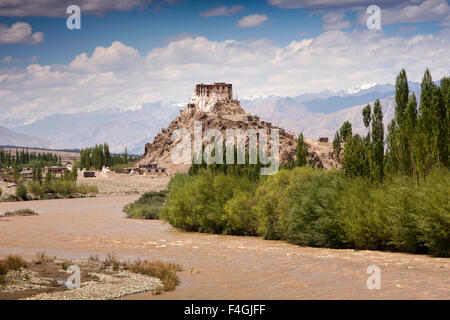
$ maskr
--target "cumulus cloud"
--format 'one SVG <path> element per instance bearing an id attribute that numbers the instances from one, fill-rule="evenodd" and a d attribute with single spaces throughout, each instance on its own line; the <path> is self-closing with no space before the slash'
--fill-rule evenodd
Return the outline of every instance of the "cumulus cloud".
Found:
<path id="1" fill-rule="evenodd" d="M 78 72 L 89 72 L 118 71 L 132 68 L 139 65 L 140 53 L 135 49 L 125 45 L 118 41 L 114 41 L 111 46 L 106 48 L 100 46 L 96 48 L 90 57 L 85 53 L 78 55 L 69 65 L 70 70 Z"/>
<path id="2" fill-rule="evenodd" d="M 450 7 L 448 4 L 447 0 L 427 0 L 419 2 L 415 1 L 404 3 L 402 5 L 391 8 L 385 8 L 381 4 L 381 21 L 382 25 L 387 25 L 399 23 L 411 23 L 435 21 L 443 20 L 441 24 L 445 25 L 449 21 L 450 11 Z M 366 24 L 367 14 L 364 13 L 359 15 L 358 21 L 362 24 Z"/>
<path id="3" fill-rule="evenodd" d="M 28 17 L 31 16 L 56 17 L 66 17 L 66 10 L 68 6 L 74 4 L 72 0 L 2 0 L 0 3 L 0 16 Z M 119 11 L 128 11 L 136 9 L 144 9 L 154 2 L 173 4 L 178 0 L 161 0 L 157 1 L 149 0 L 122 0 L 118 1 L 112 0 L 98 0 L 94 1 L 90 0 L 79 0 L 74 3 L 81 7 L 82 13 L 98 15 L 102 15 L 108 12 Z"/>
<path id="4" fill-rule="evenodd" d="M 209 17 L 222 16 L 227 16 L 235 14 L 240 12 L 244 10 L 245 9 L 243 6 L 239 5 L 234 5 L 230 7 L 224 6 L 223 6 L 212 8 L 205 11 L 199 13 L 199 17 L 205 18 Z"/>
<path id="5" fill-rule="evenodd" d="M 331 12 L 327 13 L 322 16 L 322 20 L 324 24 L 322 27 L 323 30 L 337 30 L 346 29 L 350 28 L 350 21 L 346 20 L 344 20 L 345 16 L 343 13 L 337 12 Z"/>
<path id="6" fill-rule="evenodd" d="M 31 44 L 36 44 L 41 43 L 44 39 L 44 34 L 41 32 L 37 32 L 33 33 L 32 28 L 28 23 L 22 22 L 15 22 L 10 28 L 6 25 L 0 24 L 0 44 L 16 44 L 20 43 Z"/>
<path id="7" fill-rule="evenodd" d="M 249 15 L 242 18 L 238 21 L 237 25 L 241 28 L 256 27 L 261 25 L 268 20 L 268 17 L 264 14 L 252 14 L 254 15 Z"/>
<path id="8" fill-rule="evenodd" d="M 435 80 L 448 75 L 450 60 L 450 29 L 445 29 L 434 35 L 416 35 L 408 37 L 388 36 L 383 32 L 374 32 L 363 28 L 353 31 L 334 30 L 324 32 L 316 37 L 291 42 L 285 46 L 278 46 L 269 40 L 246 41 L 227 40 L 223 41 L 212 41 L 204 37 L 187 37 L 153 49 L 145 54 L 127 45 L 117 41 L 106 47 L 98 47 L 91 53 L 81 53 L 66 65 L 45 65 L 33 64 L 23 69 L 0 68 L 0 100 L 3 104 L 0 119 L 36 119 L 53 114 L 88 111 L 111 108 L 126 108 L 147 102 L 166 101 L 177 101 L 186 103 L 196 83 L 223 82 L 233 83 L 235 93 L 241 97 L 261 94 L 288 95 L 292 96 L 307 92 L 316 92 L 324 89 L 339 90 L 356 87 L 365 83 L 392 83 L 401 68 L 406 68 L 410 81 L 421 81 L 425 68 L 429 67 Z"/>

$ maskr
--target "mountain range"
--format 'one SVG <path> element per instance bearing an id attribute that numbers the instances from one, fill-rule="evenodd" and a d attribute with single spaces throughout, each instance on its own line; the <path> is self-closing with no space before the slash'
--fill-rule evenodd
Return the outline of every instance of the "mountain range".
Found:
<path id="1" fill-rule="evenodd" d="M 43 139 L 34 137 L 27 135 L 15 132 L 9 129 L 0 126 L 0 146 L 22 146 L 40 148 L 58 148 L 58 146 L 50 142 Z"/>
<path id="2" fill-rule="evenodd" d="M 174 102 L 166 103 L 158 102 L 156 103 L 146 103 L 123 110 L 111 109 L 106 110 L 71 114 L 58 114 L 28 123 L 11 128 L 18 135 L 27 135 L 30 140 L 20 143 L 28 145 L 34 143 L 36 147 L 48 147 L 54 145 L 65 148 L 83 148 L 106 142 L 110 145 L 112 152 L 121 153 L 127 147 L 129 153 L 138 154 L 143 154 L 145 144 L 150 141 L 177 116 L 180 110 L 186 105 Z M 336 130 L 347 120 L 353 124 L 353 133 L 364 133 L 366 129 L 363 124 L 361 115 L 362 109 L 367 103 L 373 103 L 375 99 L 380 99 L 384 115 L 384 122 L 386 126 L 392 118 L 394 114 L 395 101 L 393 97 L 395 93 L 395 86 L 391 84 L 365 86 L 337 92 L 327 91 L 303 94 L 292 97 L 270 96 L 260 96 L 241 99 L 241 105 L 246 112 L 260 116 L 264 120 L 296 133 L 303 132 L 304 136 L 311 139 L 318 139 L 318 137 L 328 137 L 331 141 Z M 415 92 L 418 98 L 420 94 L 420 83 L 409 82 L 410 90 Z M 9 135 L 0 130 L 0 145 L 7 144 L 2 142 Z M 11 139 L 7 141 L 21 141 Z"/>

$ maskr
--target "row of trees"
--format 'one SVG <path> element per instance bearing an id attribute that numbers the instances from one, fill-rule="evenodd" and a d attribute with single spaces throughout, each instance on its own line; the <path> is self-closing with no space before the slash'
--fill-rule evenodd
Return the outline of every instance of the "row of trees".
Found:
<path id="1" fill-rule="evenodd" d="M 244 164 L 238 164 L 237 149 L 234 145 L 234 164 L 227 164 L 226 159 L 226 145 L 223 141 L 223 155 L 222 164 L 217 163 L 213 163 L 208 165 L 203 158 L 200 164 L 195 163 L 194 159 L 201 156 L 199 155 L 194 155 L 191 165 L 189 169 L 188 174 L 192 176 L 196 175 L 203 169 L 208 171 L 214 174 L 220 174 L 236 176 L 245 176 L 254 181 L 258 180 L 260 175 L 260 171 L 263 166 L 260 161 L 259 150 L 256 152 L 257 164 L 250 164 L 248 151 L 245 152 L 245 157 Z M 205 155 L 205 147 L 206 146 L 202 145 L 201 155 Z M 215 157 L 215 153 L 216 149 L 212 150 L 212 157 Z"/>
<path id="2" fill-rule="evenodd" d="M 135 157 L 129 156 L 126 147 L 123 155 L 115 155 L 111 154 L 109 146 L 107 143 L 104 143 L 91 148 L 82 149 L 80 152 L 80 160 L 79 167 L 88 169 L 93 168 L 100 170 L 104 167 L 111 167 L 115 165 L 123 165 L 127 164 L 131 161 L 135 161 Z"/>
<path id="3" fill-rule="evenodd" d="M 449 121 L 450 99 L 450 78 L 444 77 L 441 81 L 441 87 L 434 84 L 430 73 L 427 69 L 422 80 L 420 102 L 419 106 L 414 93 L 410 94 L 405 70 L 401 71 L 397 77 L 395 98 L 396 104 L 394 117 L 388 127 L 388 136 L 384 138 L 383 115 L 380 101 L 376 100 L 372 108 L 369 103 L 362 111 L 364 126 L 369 129 L 365 137 L 358 134 L 353 135 L 351 124 L 347 120 L 336 133 L 333 143 L 334 152 L 342 163 L 343 170 L 347 176 L 353 177 L 358 176 L 369 177 L 374 181 L 382 181 L 386 173 L 393 174 L 399 173 L 405 176 L 418 178 L 427 176 L 435 166 L 449 167 Z M 341 156 L 343 143 L 345 147 Z"/>
<path id="4" fill-rule="evenodd" d="M 109 167 L 112 165 L 112 159 L 111 154 L 109 150 L 109 146 L 106 142 L 105 144 L 95 145 L 95 147 L 80 150 L 80 167 L 89 169 L 89 168 L 93 167 L 99 170 L 104 166 Z"/>
<path id="5" fill-rule="evenodd" d="M 394 177 L 379 183 L 371 183 L 362 177 L 349 178 L 334 170 L 326 171 L 305 166 L 282 171 L 253 182 L 247 176 L 226 175 L 221 173 L 215 174 L 202 168 L 196 176 L 179 174 L 170 181 L 166 203 L 159 216 L 176 227 L 188 231 L 254 236 L 262 236 L 266 239 L 280 239 L 294 244 L 319 247 L 368 249 L 373 250 L 390 250 L 432 254 L 438 256 L 450 256 L 448 199 L 450 195 L 450 179 L 448 179 L 448 169 L 436 167 L 420 186 L 410 178 Z"/>
<path id="6" fill-rule="evenodd" d="M 226 145 L 224 141 L 223 146 L 223 159 L 222 164 L 215 163 L 208 165 L 203 160 L 201 164 L 196 164 L 194 160 L 195 156 L 193 157 L 190 169 L 188 170 L 189 175 L 197 175 L 201 169 L 206 169 L 215 174 L 220 174 L 240 176 L 245 176 L 249 178 L 253 181 L 257 181 L 260 177 L 261 168 L 265 166 L 260 161 L 259 148 L 256 152 L 256 156 L 257 162 L 254 164 L 250 164 L 248 151 L 245 152 L 245 164 L 238 164 L 237 153 L 237 149 L 234 145 L 234 164 L 226 164 Z M 297 167 L 306 166 L 308 163 L 307 159 L 308 155 L 308 148 L 302 133 L 300 133 L 297 141 L 296 152 L 296 159 L 280 166 L 285 169 L 290 169 Z M 202 146 L 201 154 L 204 154 L 205 147 Z M 214 158 L 216 148 L 211 154 Z"/>
<path id="7" fill-rule="evenodd" d="M 57 165 L 61 165 L 61 157 L 57 155 L 50 152 L 46 153 L 29 152 L 28 149 L 23 148 L 20 152 L 17 148 L 14 155 L 13 154 L 0 148 L 0 168 L 4 167 L 8 168 L 13 166 L 26 167 L 26 166 L 35 167 L 38 163 L 42 166 L 46 165 L 48 166 Z"/>
<path id="8" fill-rule="evenodd" d="M 396 104 L 395 115 L 388 127 L 386 158 L 386 166 L 389 171 L 398 172 L 404 176 L 425 177 L 435 166 L 442 166 L 449 167 L 449 155 L 448 151 L 449 145 L 450 78 L 444 76 L 439 87 L 432 80 L 432 76 L 427 68 L 422 81 L 419 107 L 414 93 L 410 94 L 405 70 L 401 71 L 396 80 L 396 91 L 395 98 Z"/>

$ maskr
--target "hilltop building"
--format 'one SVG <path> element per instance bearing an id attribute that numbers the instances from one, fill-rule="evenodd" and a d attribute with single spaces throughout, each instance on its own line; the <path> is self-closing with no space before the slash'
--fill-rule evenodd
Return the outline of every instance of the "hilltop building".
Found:
<path id="1" fill-rule="evenodd" d="M 194 90 L 194 95 L 191 100 L 190 104 L 194 105 L 198 110 L 206 112 L 210 111 L 213 106 L 218 102 L 232 102 L 233 100 L 232 84 L 222 83 L 216 83 L 212 84 L 197 84 Z"/>

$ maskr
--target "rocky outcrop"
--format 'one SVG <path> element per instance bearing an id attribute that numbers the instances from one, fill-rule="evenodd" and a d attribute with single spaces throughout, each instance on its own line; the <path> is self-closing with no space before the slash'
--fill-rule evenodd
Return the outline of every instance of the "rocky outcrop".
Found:
<path id="1" fill-rule="evenodd" d="M 176 165 L 171 161 L 171 152 L 178 141 L 172 141 L 172 135 L 175 130 L 182 128 L 188 130 L 193 135 L 195 121 L 201 121 L 202 125 L 203 135 L 207 129 L 219 129 L 225 138 L 225 129 L 241 129 L 245 131 L 252 129 L 259 130 L 266 129 L 268 133 L 275 129 L 279 129 L 279 146 L 280 162 L 284 163 L 295 159 L 295 150 L 297 142 L 297 138 L 293 133 L 264 121 L 260 121 L 259 117 L 250 115 L 244 111 L 237 101 L 229 101 L 227 102 L 219 102 L 207 112 L 201 110 L 193 104 L 188 104 L 186 108 L 180 111 L 178 115 L 167 128 L 162 129 L 160 133 L 155 137 L 152 143 L 147 143 L 145 147 L 145 154 L 138 164 L 144 164 L 157 163 L 159 167 L 165 168 L 169 174 L 185 172 L 189 169 L 190 164 Z M 330 143 L 325 143 L 306 139 L 309 149 L 309 161 L 317 167 L 328 169 L 336 166 L 337 162 L 332 159 L 332 147 Z"/>

